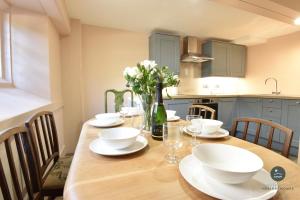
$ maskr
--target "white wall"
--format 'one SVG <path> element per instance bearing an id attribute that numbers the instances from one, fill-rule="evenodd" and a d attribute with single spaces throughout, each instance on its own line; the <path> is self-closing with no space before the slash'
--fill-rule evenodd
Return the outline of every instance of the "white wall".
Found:
<path id="1" fill-rule="evenodd" d="M 104 94 L 105 90 L 114 88 L 119 89 L 124 89 L 126 82 L 123 76 L 123 71 L 126 66 L 133 66 L 140 61 L 148 58 L 148 35 L 146 34 L 107 28 L 92 26 L 81 24 L 79 20 L 71 20 L 72 31 L 70 35 L 62 38 L 61 43 L 62 50 L 61 54 L 62 66 L 62 78 L 63 82 L 62 86 L 63 90 L 64 106 L 65 140 L 68 141 L 67 150 L 69 152 L 75 149 L 80 132 L 82 123 L 98 113 L 104 112 Z M 114 102 L 108 102 L 112 105 Z"/>
<path id="2" fill-rule="evenodd" d="M 275 86 L 274 82 L 269 82 L 266 86 L 264 82 L 267 77 L 273 77 L 277 78 L 279 85 L 279 90 L 281 90 L 281 93 L 285 95 L 295 95 L 300 96 L 300 81 L 299 77 L 300 71 L 300 31 L 295 33 L 271 39 L 266 43 L 260 45 L 252 46 L 248 48 L 248 59 L 245 83 L 245 88 L 243 89 L 250 92 L 263 93 L 271 93 L 271 91 L 275 90 Z"/>
<path id="3" fill-rule="evenodd" d="M 72 20 L 71 23 L 72 30 L 70 35 L 61 39 L 61 47 L 62 79 L 63 81 L 62 88 L 64 103 L 64 123 L 65 141 L 68 141 L 66 147 L 66 152 L 73 152 L 76 146 L 82 124 L 84 120 L 83 99 L 83 94 L 82 90 L 83 86 L 82 77 L 82 51 L 81 53 L 82 45 L 82 30 L 81 23 L 77 20 Z"/>
<path id="4" fill-rule="evenodd" d="M 83 25 L 82 32 L 82 63 L 84 86 L 84 103 L 86 115 L 86 119 L 93 117 L 95 114 L 104 112 L 104 94 L 107 89 L 126 89 L 126 82 L 123 76 L 123 71 L 126 66 L 135 66 L 138 62 L 148 58 L 148 34 L 126 31 L 115 29 L 92 26 L 87 25 Z"/>

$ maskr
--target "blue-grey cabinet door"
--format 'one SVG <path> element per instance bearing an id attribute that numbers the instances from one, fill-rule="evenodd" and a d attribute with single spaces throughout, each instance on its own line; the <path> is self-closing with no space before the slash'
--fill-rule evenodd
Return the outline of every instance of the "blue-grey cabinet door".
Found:
<path id="1" fill-rule="evenodd" d="M 244 117 L 252 117 L 261 118 L 262 114 L 262 99 L 254 98 L 239 98 L 238 101 L 238 116 L 239 118 Z M 248 128 L 250 134 L 255 135 L 256 125 L 252 124 L 250 124 Z M 243 127 L 239 125 L 238 129 L 239 131 L 243 131 Z"/>
<path id="2" fill-rule="evenodd" d="M 238 101 L 239 106 L 238 109 L 238 116 L 241 117 L 255 117 L 260 118 L 262 114 L 262 99 L 256 98 L 239 98 Z"/>
<path id="3" fill-rule="evenodd" d="M 166 109 L 171 110 L 176 110 L 176 116 L 178 116 L 182 119 L 185 119 L 187 114 L 188 114 L 188 109 L 192 104 L 192 100 L 190 99 L 176 99 L 174 100 L 165 100 L 164 103 L 166 107 Z"/>
<path id="4" fill-rule="evenodd" d="M 204 54 L 210 57 L 214 57 L 214 60 L 205 62 L 202 65 L 202 77 L 213 76 L 228 76 L 227 65 L 228 67 L 228 55 L 227 57 L 228 51 L 228 44 L 224 42 L 214 41 L 209 41 L 203 45 L 203 50 Z"/>
<path id="5" fill-rule="evenodd" d="M 222 99 L 218 99 L 218 120 L 222 121 L 224 123 L 222 127 L 223 128 L 229 130 L 231 130 L 231 128 L 233 121 L 236 116 L 236 98 L 220 98 Z"/>
<path id="6" fill-rule="evenodd" d="M 300 125 L 300 100 L 285 100 L 283 101 L 282 118 L 282 124 L 287 127 L 293 130 L 294 132 L 294 133 L 291 146 L 292 145 L 294 147 L 298 147 L 299 145 Z M 280 141 L 283 142 L 284 142 L 284 138 L 281 134 Z"/>
<path id="7" fill-rule="evenodd" d="M 149 54 L 150 60 L 155 60 L 158 65 L 161 66 L 168 66 L 170 70 L 171 71 L 178 75 L 179 74 L 180 58 L 180 40 L 179 36 L 163 34 L 159 33 L 155 33 L 150 36 L 149 45 Z"/>
<path id="8" fill-rule="evenodd" d="M 245 77 L 246 59 L 246 46 L 234 44 L 228 42 L 212 40 L 205 42 L 202 46 L 202 53 L 215 59 L 211 61 L 203 62 L 202 65 L 202 77 L 214 76 L 237 77 Z"/>
<path id="9" fill-rule="evenodd" d="M 231 44 L 228 47 L 228 68 L 229 76 L 232 77 L 245 77 L 246 56 L 246 47 L 241 45 Z"/>

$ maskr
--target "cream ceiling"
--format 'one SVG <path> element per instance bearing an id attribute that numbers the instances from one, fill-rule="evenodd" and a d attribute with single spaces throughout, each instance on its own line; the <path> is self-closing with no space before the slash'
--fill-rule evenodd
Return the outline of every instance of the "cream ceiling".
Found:
<path id="1" fill-rule="evenodd" d="M 294 32 L 300 30 L 299 27 L 278 21 L 231 7 L 223 4 L 219 4 L 208 0 L 66 0 L 67 7 L 70 17 L 79 19 L 85 24 L 121 29 L 140 32 L 145 32 L 149 33 L 155 30 L 165 30 L 185 35 L 197 36 L 201 38 L 216 38 L 232 40 L 242 44 L 250 45 L 264 42 L 268 39 L 274 37 Z"/>

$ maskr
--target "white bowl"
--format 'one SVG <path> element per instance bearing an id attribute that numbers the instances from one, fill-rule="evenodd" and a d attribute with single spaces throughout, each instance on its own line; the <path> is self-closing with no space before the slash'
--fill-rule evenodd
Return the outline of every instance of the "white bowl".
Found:
<path id="1" fill-rule="evenodd" d="M 166 110 L 168 120 L 169 119 L 174 118 L 176 113 L 176 111 L 174 110 Z"/>
<path id="2" fill-rule="evenodd" d="M 247 181 L 259 171 L 263 168 L 263 162 L 260 157 L 253 153 L 247 150 L 237 147 L 229 145 L 221 144 L 212 144 L 208 143 L 206 144 L 201 144 L 197 146 L 192 149 L 192 153 L 202 164 L 203 168 L 208 176 L 221 182 L 229 184 L 237 184 L 242 183 Z"/>
<path id="3" fill-rule="evenodd" d="M 139 107 L 122 107 L 120 113 L 125 115 L 126 116 L 133 116 L 137 115 L 141 113 L 141 109 L 140 111 Z"/>
<path id="4" fill-rule="evenodd" d="M 105 124 L 111 124 L 115 123 L 120 120 L 120 113 L 101 113 L 103 114 L 99 114 L 95 115 L 96 119 L 101 120 L 102 123 Z"/>
<path id="5" fill-rule="evenodd" d="M 220 129 L 223 124 L 223 122 L 217 120 L 207 119 L 195 119 L 191 120 L 193 126 L 197 127 L 201 127 L 201 133 L 204 134 L 209 134 L 214 133 Z"/>
<path id="6" fill-rule="evenodd" d="M 136 139 L 140 132 L 138 129 L 127 127 L 122 127 L 118 128 L 113 128 L 104 130 L 103 129 L 99 135 L 99 138 L 108 146 L 115 149 L 122 149 L 127 147 L 133 144 L 136 140 Z"/>

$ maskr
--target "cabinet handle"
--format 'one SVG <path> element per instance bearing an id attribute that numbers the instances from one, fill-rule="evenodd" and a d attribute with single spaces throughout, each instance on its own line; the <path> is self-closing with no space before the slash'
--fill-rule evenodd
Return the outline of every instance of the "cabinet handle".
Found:
<path id="1" fill-rule="evenodd" d="M 300 104 L 300 102 L 298 101 L 296 101 L 296 104 Z"/>
<path id="2" fill-rule="evenodd" d="M 272 110 L 268 111 L 271 112 L 272 112 Z"/>
<path id="3" fill-rule="evenodd" d="M 269 100 L 270 103 L 274 102 L 272 101 L 274 100 Z"/>

